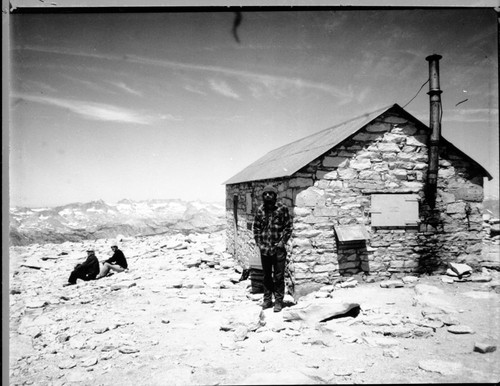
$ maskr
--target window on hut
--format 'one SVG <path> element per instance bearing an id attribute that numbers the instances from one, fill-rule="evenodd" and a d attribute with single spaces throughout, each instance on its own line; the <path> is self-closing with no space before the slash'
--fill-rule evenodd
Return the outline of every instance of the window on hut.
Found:
<path id="1" fill-rule="evenodd" d="M 412 194 L 371 194 L 371 225 L 374 227 L 413 227 L 418 225 L 419 221 L 419 208 L 418 195 Z"/>

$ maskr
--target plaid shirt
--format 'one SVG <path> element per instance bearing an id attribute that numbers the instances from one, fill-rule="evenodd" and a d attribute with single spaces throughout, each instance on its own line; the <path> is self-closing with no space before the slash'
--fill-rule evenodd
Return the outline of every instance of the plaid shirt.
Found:
<path id="1" fill-rule="evenodd" d="M 258 209 L 254 220 L 253 229 L 255 242 L 260 249 L 262 254 L 267 255 L 274 254 L 278 243 L 282 243 L 284 248 L 291 235 L 293 222 L 288 209 L 284 204 L 277 202 L 273 210 L 268 212 L 267 212 L 262 204 Z"/>

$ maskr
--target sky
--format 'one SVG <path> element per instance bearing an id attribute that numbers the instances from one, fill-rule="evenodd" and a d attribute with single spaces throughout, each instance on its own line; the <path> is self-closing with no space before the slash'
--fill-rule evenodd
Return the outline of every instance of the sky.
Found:
<path id="1" fill-rule="evenodd" d="M 429 120 L 428 84 L 421 88 L 428 78 L 428 54 L 441 54 L 440 75 L 443 108 L 442 135 L 486 168 L 495 178 L 485 186 L 486 196 L 498 196 L 499 156 L 497 18 L 492 9 L 385 9 L 347 10 L 309 9 L 264 11 L 244 8 L 236 39 L 232 32 L 235 13 L 167 9 L 161 12 L 13 13 L 10 19 L 10 206 L 44 207 L 101 199 L 112 204 L 122 199 L 142 200 L 179 198 L 184 200 L 225 201 L 225 181 L 271 150 L 364 113 L 397 103 L 427 125 Z"/>

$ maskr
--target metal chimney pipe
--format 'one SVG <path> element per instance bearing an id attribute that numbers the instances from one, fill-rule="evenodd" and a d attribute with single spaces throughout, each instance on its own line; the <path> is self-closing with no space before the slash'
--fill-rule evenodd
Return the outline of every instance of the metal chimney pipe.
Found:
<path id="1" fill-rule="evenodd" d="M 434 54 L 425 58 L 429 63 L 429 90 L 428 94 L 430 97 L 430 124 L 429 124 L 431 131 L 429 142 L 427 185 L 427 195 L 429 203 L 434 207 L 437 191 L 437 184 L 439 157 L 439 145 L 441 134 L 441 116 L 442 112 L 441 97 L 441 93 L 439 81 L 439 61 L 442 57 L 441 55 Z"/>

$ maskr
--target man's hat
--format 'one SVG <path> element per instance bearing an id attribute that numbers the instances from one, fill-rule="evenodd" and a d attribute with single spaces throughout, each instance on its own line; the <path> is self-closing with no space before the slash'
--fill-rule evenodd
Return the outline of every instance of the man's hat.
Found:
<path id="1" fill-rule="evenodd" d="M 277 189 L 271 185 L 266 185 L 264 188 L 262 193 L 264 194 L 266 192 L 271 192 L 275 194 L 276 196 L 277 194 Z"/>
<path id="2" fill-rule="evenodd" d="M 87 252 L 92 252 L 93 254 L 94 250 L 95 249 L 87 249 Z"/>

